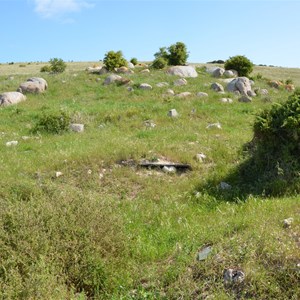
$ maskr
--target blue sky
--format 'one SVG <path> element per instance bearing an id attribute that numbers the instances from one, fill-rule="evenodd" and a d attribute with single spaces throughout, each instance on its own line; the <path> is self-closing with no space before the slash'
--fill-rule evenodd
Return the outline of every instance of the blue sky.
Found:
<path id="1" fill-rule="evenodd" d="M 0 0 L 1 26 L 1 42 L 0 63 L 14 62 L 48 61 L 52 58 L 61 58 L 65 61 L 98 61 L 104 58 L 105 53 L 111 50 L 117 51 L 121 50 L 127 60 L 135 57 L 141 61 L 150 61 L 154 59 L 154 54 L 161 47 L 170 45 L 180 41 L 185 43 L 189 52 L 189 62 L 203 63 L 214 60 L 221 59 L 225 60 L 234 55 L 246 55 L 254 64 L 262 64 L 291 67 L 300 67 L 300 1 L 278 0 L 231 0 L 205 0 L 138 0 L 133 1 L 121 0 Z"/>

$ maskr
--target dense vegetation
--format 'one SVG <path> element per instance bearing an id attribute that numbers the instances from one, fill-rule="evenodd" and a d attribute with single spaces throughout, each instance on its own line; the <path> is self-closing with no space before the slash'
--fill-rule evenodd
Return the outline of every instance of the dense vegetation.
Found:
<path id="1" fill-rule="evenodd" d="M 242 55 L 238 55 L 231 57 L 227 60 L 225 62 L 224 66 L 226 70 L 234 70 L 238 72 L 239 76 L 244 76 L 248 77 L 251 73 L 253 70 L 253 63 L 246 57 Z"/>
<path id="2" fill-rule="evenodd" d="M 249 174 L 252 179 L 263 178 L 257 173 L 242 173 L 255 162 L 259 167 L 265 156 L 256 161 L 256 154 L 266 146 L 274 154 L 281 152 L 284 157 L 298 156 L 297 140 L 298 132 L 299 92 L 291 93 L 282 88 L 276 89 L 268 87 L 268 79 L 291 79 L 299 86 L 300 70 L 254 67 L 255 89 L 268 88 L 269 94 L 256 96 L 251 103 L 240 103 L 233 94 L 220 95 L 210 89 L 210 84 L 216 80 L 224 85 L 222 79 L 214 79 L 199 65 L 197 78 L 187 78 L 187 86 L 174 86 L 174 78 L 159 70 L 152 70 L 150 74 L 140 72 L 142 68 L 135 68 L 135 73 L 123 76 L 132 80 L 133 91 L 128 91 L 126 86 L 116 84 L 102 85 L 106 75 L 89 74 L 84 71 L 88 64 L 69 63 L 65 72 L 53 75 L 39 72 L 40 65 L 31 64 L 23 68 L 13 65 L 0 65 L 0 93 L 16 90 L 20 83 L 32 76 L 43 76 L 48 82 L 48 90 L 42 95 L 28 94 L 25 102 L 0 109 L 1 182 L 0 187 L 0 299 L 280 299 L 300 299 L 299 276 L 299 198 L 290 190 L 288 195 L 267 197 L 266 190 L 275 191 L 267 180 L 263 181 L 268 190 L 257 184 L 251 186 L 251 179 L 243 183 L 242 176 Z M 160 170 L 140 168 L 136 163 L 143 159 L 154 161 L 161 159 L 189 164 L 193 169 L 185 173 L 165 173 Z M 246 274 L 243 283 L 225 284 L 223 278 L 223 271 L 229 268 L 239 268 Z M 193 95 L 184 99 L 164 95 L 169 87 L 177 93 L 190 91 Z M 67 130 L 70 122 L 85 124 L 85 132 L 77 133 Z M 199 253 L 209 245 L 211 251 L 205 259 L 199 260 Z M 282 159 L 276 168 L 278 175 L 287 173 Z M 152 84 L 153 90 L 139 90 L 138 85 L 145 82 Z M 290 227 L 283 227 L 283 220 L 290 217 L 295 218 Z M 178 118 L 170 118 L 167 114 L 174 107 L 179 113 Z M 220 190 L 220 182 L 231 183 L 231 189 Z M 219 102 L 225 96 L 235 100 L 232 104 Z M 196 93 L 201 91 L 209 94 L 208 98 L 198 98 Z M 16 139 L 19 145 L 7 147 L 5 143 Z M 195 158 L 200 152 L 206 155 L 202 162 Z M 207 126 L 217 122 L 221 123 L 221 129 Z M 170 86 L 156 87 L 158 82 L 167 82 Z M 298 169 L 298 165 L 293 164 L 293 176 Z M 286 177 L 274 178 L 290 182 Z M 148 126 L 152 122 L 157 126 Z"/>

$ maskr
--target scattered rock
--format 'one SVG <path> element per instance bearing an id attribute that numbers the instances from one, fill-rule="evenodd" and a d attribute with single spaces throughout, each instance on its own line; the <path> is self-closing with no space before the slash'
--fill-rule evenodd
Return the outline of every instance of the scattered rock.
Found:
<path id="1" fill-rule="evenodd" d="M 237 283 L 241 283 L 244 281 L 245 277 L 245 275 L 243 271 L 239 269 L 233 269 L 229 268 L 224 270 L 223 275 L 224 283 L 227 284 Z"/>
<path id="2" fill-rule="evenodd" d="M 122 78 L 121 76 L 114 74 L 110 74 L 112 75 L 107 76 L 103 84 L 106 85 L 108 85 L 115 82 L 116 81 L 121 80 Z"/>
<path id="3" fill-rule="evenodd" d="M 6 79 L 9 80 L 11 80 L 9 81 L 14 80 L 14 76 L 10 76 Z"/>
<path id="4" fill-rule="evenodd" d="M 228 190 L 232 188 L 232 186 L 225 182 L 221 182 L 219 186 L 220 186 L 220 189 L 224 190 Z"/>
<path id="5" fill-rule="evenodd" d="M 159 82 L 161 83 L 157 83 L 156 86 L 159 87 L 163 87 L 168 86 L 170 85 L 166 82 Z"/>
<path id="6" fill-rule="evenodd" d="M 0 95 L 0 106 L 7 106 L 11 105 L 16 104 L 18 103 L 26 100 L 26 96 L 19 92 L 7 92 Z"/>
<path id="7" fill-rule="evenodd" d="M 208 94 L 204 92 L 199 92 L 195 95 L 201 98 L 204 97 L 208 97 Z"/>
<path id="8" fill-rule="evenodd" d="M 291 216 L 290 218 L 284 219 L 283 224 L 284 228 L 290 228 L 294 220 Z"/>
<path id="9" fill-rule="evenodd" d="M 55 177 L 57 178 L 63 175 L 63 173 L 59 171 L 58 171 L 56 172 L 55 173 Z"/>
<path id="10" fill-rule="evenodd" d="M 155 128 L 156 126 L 156 124 L 151 120 L 146 120 L 145 122 L 144 120 L 144 125 L 149 128 Z"/>
<path id="11" fill-rule="evenodd" d="M 175 95 L 175 92 L 171 89 L 167 89 L 166 94 L 171 95 Z"/>
<path id="12" fill-rule="evenodd" d="M 6 145 L 7 147 L 16 146 L 18 145 L 18 141 L 10 141 L 5 143 L 7 144 Z"/>
<path id="13" fill-rule="evenodd" d="M 127 87 L 127 91 L 132 92 L 134 91 L 133 87 Z"/>
<path id="14" fill-rule="evenodd" d="M 267 89 L 258 89 L 257 92 L 258 93 L 261 95 L 268 95 L 269 93 Z"/>
<path id="15" fill-rule="evenodd" d="M 208 127 L 205 128 L 209 129 L 213 128 L 222 129 L 221 125 L 218 121 L 217 123 L 212 123 L 206 126 Z"/>
<path id="16" fill-rule="evenodd" d="M 232 80 L 232 81 L 227 84 L 227 90 L 231 92 L 239 91 L 242 95 L 253 97 L 256 94 L 252 91 L 251 82 L 247 77 L 239 77 Z"/>
<path id="17" fill-rule="evenodd" d="M 162 168 L 163 172 L 168 173 L 174 173 L 172 174 L 176 173 L 176 168 L 173 166 L 165 166 Z"/>
<path id="18" fill-rule="evenodd" d="M 206 246 L 200 250 L 197 255 L 197 259 L 198 261 L 202 261 L 206 259 L 211 252 L 212 251 L 212 247 L 210 246 Z"/>
<path id="19" fill-rule="evenodd" d="M 223 68 L 219 67 L 218 67 L 212 72 L 212 76 L 217 78 L 222 77 L 223 73 L 224 75 L 225 70 Z"/>
<path id="20" fill-rule="evenodd" d="M 143 84 L 140 84 L 139 88 L 143 90 L 151 90 L 152 88 L 152 86 L 151 85 L 146 83 L 141 83 Z"/>
<path id="21" fill-rule="evenodd" d="M 168 116 L 170 117 L 174 117 L 172 118 L 177 117 L 179 116 L 179 115 L 177 111 L 175 110 L 177 109 L 172 109 L 168 112 Z"/>
<path id="22" fill-rule="evenodd" d="M 222 98 L 221 97 L 220 102 L 225 103 L 233 103 L 233 100 L 230 98 Z"/>
<path id="23" fill-rule="evenodd" d="M 172 66 L 174 67 L 170 67 L 167 71 L 167 74 L 172 75 L 174 75 L 182 77 L 190 77 L 194 78 L 198 76 L 198 74 L 195 69 L 194 67 L 190 66 Z"/>
<path id="24" fill-rule="evenodd" d="M 97 66 L 95 67 L 87 67 L 86 70 L 88 73 L 93 74 L 100 74 L 100 72 L 102 68 L 101 66 Z"/>
<path id="25" fill-rule="evenodd" d="M 285 86 L 285 90 L 290 91 L 290 92 L 295 90 L 295 86 L 292 84 L 286 84 Z"/>
<path id="26" fill-rule="evenodd" d="M 182 78 L 175 80 L 174 83 L 175 86 L 182 86 L 187 85 L 187 82 L 185 78 Z"/>
<path id="27" fill-rule="evenodd" d="M 115 72 L 117 73 L 126 74 L 130 74 L 134 73 L 132 70 L 124 66 L 118 68 L 114 68 Z"/>
<path id="28" fill-rule="evenodd" d="M 48 85 L 45 79 L 37 77 L 33 77 L 28 79 L 27 80 L 27 81 L 21 84 L 18 89 L 17 91 L 23 93 L 41 93 L 45 91 L 48 87 Z"/>
<path id="29" fill-rule="evenodd" d="M 247 103 L 252 102 L 252 98 L 248 96 L 244 95 L 237 100 L 240 102 L 242 102 Z"/>
<path id="30" fill-rule="evenodd" d="M 175 97 L 180 98 L 186 98 L 192 95 L 192 93 L 188 92 L 181 92 L 183 93 L 176 94 Z"/>
<path id="31" fill-rule="evenodd" d="M 150 73 L 150 70 L 148 69 L 144 69 L 139 72 L 141 73 Z"/>
<path id="32" fill-rule="evenodd" d="M 283 84 L 282 83 L 282 82 L 274 80 L 272 80 L 267 83 L 273 88 L 279 89 Z"/>
<path id="33" fill-rule="evenodd" d="M 128 62 L 128 68 L 133 69 L 135 68 L 134 64 L 130 62 Z"/>
<path id="34" fill-rule="evenodd" d="M 216 92 L 224 92 L 224 87 L 219 83 L 216 82 L 211 84 L 211 89 L 215 91 Z"/>
<path id="35" fill-rule="evenodd" d="M 72 123 L 74 124 L 70 124 L 70 130 L 76 132 L 83 132 L 84 130 L 84 124 L 80 124 Z"/>
<path id="36" fill-rule="evenodd" d="M 229 78 L 236 77 L 238 75 L 237 72 L 238 71 L 232 70 L 225 70 L 224 74 L 222 75 L 225 77 Z"/>
<path id="37" fill-rule="evenodd" d="M 202 161 L 203 163 L 206 158 L 206 155 L 202 153 L 198 153 L 197 155 L 196 153 L 196 160 L 202 163 Z"/>

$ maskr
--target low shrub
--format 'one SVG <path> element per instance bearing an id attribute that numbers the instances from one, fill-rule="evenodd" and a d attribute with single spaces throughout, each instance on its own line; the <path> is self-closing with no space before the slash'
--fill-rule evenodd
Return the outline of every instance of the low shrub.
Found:
<path id="1" fill-rule="evenodd" d="M 41 66 L 40 72 L 51 72 L 51 66 L 50 65 L 46 65 L 42 67 Z"/>
<path id="2" fill-rule="evenodd" d="M 249 75 L 253 70 L 253 64 L 247 57 L 240 55 L 236 55 L 238 56 L 231 57 L 225 62 L 224 66 L 226 70 L 235 70 L 237 71 L 239 76 L 243 76 L 248 77 Z"/>
<path id="3" fill-rule="evenodd" d="M 134 66 L 138 64 L 138 62 L 137 58 L 132 58 L 130 61 Z"/>
<path id="4" fill-rule="evenodd" d="M 165 68 L 168 64 L 168 62 L 165 58 L 161 57 L 156 58 L 153 62 L 152 61 L 151 67 L 155 69 L 161 69 Z"/>
<path id="5" fill-rule="evenodd" d="M 106 53 L 104 59 L 103 58 L 103 63 L 104 63 L 106 68 L 108 71 L 112 71 L 116 68 L 122 67 L 123 66 L 127 66 L 127 62 L 123 56 L 122 52 L 121 51 L 113 52 L 115 51 L 110 51 Z"/>
<path id="6" fill-rule="evenodd" d="M 52 59 L 51 58 L 49 62 L 51 67 L 51 72 L 57 73 L 61 73 L 64 72 L 67 66 L 65 62 L 61 59 L 55 58 Z"/>
<path id="7" fill-rule="evenodd" d="M 33 129 L 33 133 L 44 132 L 54 134 L 60 134 L 69 130 L 70 123 L 71 119 L 69 115 L 64 112 L 60 112 L 58 113 L 43 113 L 43 115 L 38 118 L 38 120 Z"/>

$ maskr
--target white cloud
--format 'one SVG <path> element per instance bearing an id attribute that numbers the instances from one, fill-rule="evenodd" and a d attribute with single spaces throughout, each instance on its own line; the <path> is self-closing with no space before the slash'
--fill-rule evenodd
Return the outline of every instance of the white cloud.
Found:
<path id="1" fill-rule="evenodd" d="M 78 12 L 83 9 L 85 8 L 89 8 L 93 6 L 92 4 L 86 1 L 82 0 L 34 0 L 35 6 L 35 12 L 45 18 L 56 18 L 69 13 Z"/>

